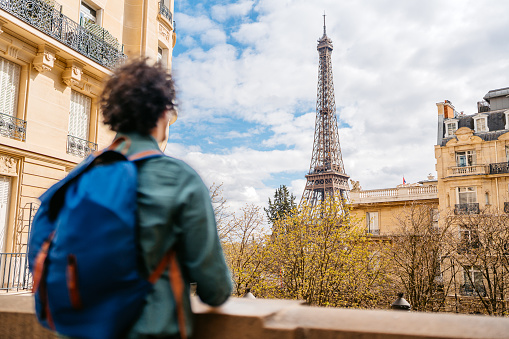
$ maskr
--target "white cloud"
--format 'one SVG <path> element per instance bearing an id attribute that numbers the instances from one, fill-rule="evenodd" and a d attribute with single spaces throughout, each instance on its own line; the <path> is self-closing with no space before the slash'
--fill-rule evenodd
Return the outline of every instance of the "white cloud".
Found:
<path id="1" fill-rule="evenodd" d="M 179 14 L 179 30 L 184 46 L 189 48 L 174 58 L 174 69 L 181 93 L 181 116 L 178 123 L 190 125 L 216 123 L 227 117 L 246 120 L 269 130 L 273 133 L 262 145 L 280 150 L 258 151 L 247 148 L 235 148 L 216 155 L 190 151 L 187 145 L 181 145 L 180 155 L 197 169 L 209 181 L 225 181 L 225 195 L 239 205 L 248 201 L 257 201 L 263 205 L 276 187 L 268 187 L 263 183 L 284 173 L 293 173 L 286 183 L 299 198 L 305 183 L 304 175 L 309 166 L 313 136 L 318 60 L 316 41 L 322 35 L 323 9 L 327 11 L 327 34 L 335 43 L 332 55 L 336 102 L 340 122 L 347 124 L 350 128 L 340 127 L 340 138 L 346 172 L 366 189 L 396 186 L 405 177 L 409 183 L 424 179 L 429 172 L 434 174 L 437 112 L 435 103 L 449 98 L 458 110 L 470 114 L 475 112 L 476 104 L 488 90 L 508 86 L 509 44 L 505 43 L 509 24 L 505 14 L 509 12 L 509 3 L 482 1 L 465 3 L 461 0 L 440 1 L 376 0 L 347 1 L 327 0 L 260 0 L 256 2 L 240 0 L 227 5 L 215 5 L 206 17 L 201 9 L 197 15 Z M 215 22 L 239 16 L 243 19 L 230 36 L 226 35 L 229 30 Z M 258 15 L 255 22 L 241 17 L 253 12 Z M 246 137 L 242 133 L 233 131 L 228 136 Z M 200 40 L 202 45 L 189 47 Z"/>
<path id="2" fill-rule="evenodd" d="M 212 16 L 215 20 L 220 21 L 225 21 L 232 17 L 246 16 L 250 12 L 254 5 L 254 1 L 250 0 L 242 0 L 238 2 L 225 5 L 216 5 L 212 6 Z"/>

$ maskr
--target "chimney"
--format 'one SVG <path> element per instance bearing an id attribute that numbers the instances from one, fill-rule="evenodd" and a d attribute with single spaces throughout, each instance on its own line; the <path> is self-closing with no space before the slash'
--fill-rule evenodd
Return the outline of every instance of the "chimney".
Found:
<path id="1" fill-rule="evenodd" d="M 454 118 L 454 107 L 449 100 L 445 100 L 444 102 L 437 103 L 438 113 L 438 115 L 443 115 L 444 117 L 444 119 Z"/>

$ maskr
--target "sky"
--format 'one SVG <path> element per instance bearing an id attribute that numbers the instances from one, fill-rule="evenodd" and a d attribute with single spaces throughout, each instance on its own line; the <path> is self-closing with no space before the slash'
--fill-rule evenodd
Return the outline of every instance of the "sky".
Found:
<path id="1" fill-rule="evenodd" d="M 327 36 L 333 41 L 332 63 L 341 150 L 346 172 L 365 189 L 389 188 L 401 184 L 404 176 L 407 184 L 425 180 L 429 174 L 436 176 L 434 150 L 437 138 L 437 103 L 449 99 L 457 110 L 466 114 L 476 113 L 477 102 L 490 90 L 509 86 L 509 1 L 431 0 L 312 0 L 175 0 L 175 15 L 177 42 L 173 52 L 172 72 L 178 88 L 179 118 L 171 127 L 167 153 L 188 163 L 200 174 L 206 185 L 223 184 L 223 196 L 234 210 L 251 203 L 266 208 L 268 199 L 280 185 L 286 185 L 299 201 L 303 192 L 312 154 L 318 75 L 317 41 L 323 34 L 323 15 L 325 11 Z"/>

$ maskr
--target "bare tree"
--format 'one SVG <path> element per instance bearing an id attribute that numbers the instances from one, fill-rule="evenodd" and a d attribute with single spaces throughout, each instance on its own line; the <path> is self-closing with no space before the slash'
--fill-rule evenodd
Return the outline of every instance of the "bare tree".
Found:
<path id="1" fill-rule="evenodd" d="M 248 205 L 241 209 L 239 213 L 233 215 L 230 225 L 229 231 L 223 238 L 222 243 L 228 265 L 229 265 L 234 283 L 234 293 L 240 296 L 245 292 L 246 288 L 252 288 L 255 295 L 263 284 L 266 270 L 271 261 L 267 258 L 265 245 L 268 238 L 264 217 L 259 206 L 252 205 Z"/>
<path id="2" fill-rule="evenodd" d="M 405 294 L 413 309 L 421 311 L 438 311 L 444 307 L 449 290 L 453 284 L 451 272 L 452 266 L 449 258 L 453 249 L 451 245 L 453 238 L 450 222 L 444 222 L 438 225 L 438 210 L 432 205 L 428 204 L 412 203 L 404 208 L 403 212 L 395 216 L 398 227 L 392 239 L 390 250 L 392 261 L 392 271 L 396 280 L 396 284 Z"/>
<path id="3" fill-rule="evenodd" d="M 507 297 L 509 285 L 509 215 L 488 207 L 477 214 L 459 214 L 451 219 L 456 226 L 458 231 L 455 244 L 456 250 L 452 256 L 453 261 L 461 270 L 460 274 L 456 275 L 456 281 L 459 288 L 459 292 L 463 297 L 463 303 L 468 297 L 474 298 L 480 308 L 478 311 L 492 315 L 507 315 L 508 311 L 507 304 Z M 471 313 L 476 309 L 470 309 Z"/>

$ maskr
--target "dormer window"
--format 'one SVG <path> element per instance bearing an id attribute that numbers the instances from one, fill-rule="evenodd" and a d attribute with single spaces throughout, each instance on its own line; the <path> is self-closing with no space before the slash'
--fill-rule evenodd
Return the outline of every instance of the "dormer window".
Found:
<path id="1" fill-rule="evenodd" d="M 474 118 L 474 128 L 476 133 L 488 132 L 489 131 L 487 121 L 487 114 L 477 114 Z"/>
<path id="2" fill-rule="evenodd" d="M 448 119 L 445 123 L 445 137 L 447 138 L 454 137 L 454 134 L 455 132 L 458 128 L 458 121 L 455 119 Z"/>

